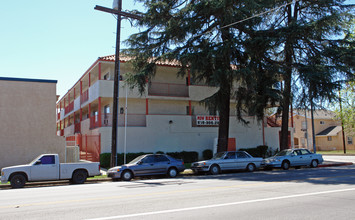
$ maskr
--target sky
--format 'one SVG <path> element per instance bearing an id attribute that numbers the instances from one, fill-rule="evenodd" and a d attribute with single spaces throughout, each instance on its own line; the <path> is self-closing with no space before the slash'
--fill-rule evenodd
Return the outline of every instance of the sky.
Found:
<path id="1" fill-rule="evenodd" d="M 0 77 L 7 77 L 41 79 L 57 80 L 57 95 L 64 96 L 92 64 L 96 61 L 98 57 L 115 54 L 116 20 L 111 14 L 94 10 L 95 5 L 98 5 L 111 8 L 113 0 L 63 0 L 59 1 L 45 0 L 0 0 Z M 130 35 L 139 32 L 139 28 L 131 27 L 131 23 L 123 19 L 121 33 L 121 49 L 125 46 L 122 42 Z M 131 10 L 135 9 L 142 10 L 143 6 L 133 0 L 123 0 L 122 10 Z M 350 0 L 349 3 L 355 3 L 355 0 Z"/>
<path id="2" fill-rule="evenodd" d="M 57 95 L 64 96 L 92 64 L 96 61 L 98 57 L 115 54 L 116 30 L 116 20 L 114 16 L 108 13 L 102 12 L 94 9 L 95 5 L 112 8 L 112 0 L 63 0 L 59 1 L 43 0 L 0 0 L 0 77 L 7 77 L 41 79 L 57 80 Z M 121 41 L 127 39 L 130 34 L 136 33 L 140 30 L 132 26 L 128 20 L 122 20 Z M 122 10 L 143 9 L 142 5 L 131 0 L 123 0 Z M 121 48 L 125 46 L 121 43 Z"/>

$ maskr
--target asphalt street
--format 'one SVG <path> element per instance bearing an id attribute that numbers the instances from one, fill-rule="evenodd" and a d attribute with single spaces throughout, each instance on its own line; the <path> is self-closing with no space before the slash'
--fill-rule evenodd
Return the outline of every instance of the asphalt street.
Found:
<path id="1" fill-rule="evenodd" d="M 355 165 L 349 166 L 293 169 L 287 170 L 259 171 L 252 173 L 242 172 L 230 173 L 214 176 L 209 175 L 187 176 L 176 178 L 140 179 L 129 182 L 104 182 L 79 185 L 70 185 L 39 187 L 34 186 L 21 189 L 0 189 L 0 219 L 72 219 L 205 219 L 353 219 L 355 215 Z"/>

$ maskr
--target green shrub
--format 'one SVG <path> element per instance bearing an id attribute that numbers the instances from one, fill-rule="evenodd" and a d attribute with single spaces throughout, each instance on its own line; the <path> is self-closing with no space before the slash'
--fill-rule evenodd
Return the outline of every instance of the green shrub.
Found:
<path id="1" fill-rule="evenodd" d="M 100 166 L 104 168 L 108 168 L 110 167 L 111 153 L 103 153 L 101 154 L 100 155 Z"/>
<path id="2" fill-rule="evenodd" d="M 194 162 L 198 160 L 198 153 L 194 151 L 184 151 L 180 152 L 167 152 L 166 154 L 177 159 L 181 159 L 185 162 L 183 163 L 190 163 Z"/>
<path id="3" fill-rule="evenodd" d="M 268 153 L 268 146 L 264 145 L 259 145 L 261 146 L 258 146 L 254 148 L 250 148 L 238 149 L 240 150 L 248 152 L 248 153 L 254 157 L 260 157 L 264 158 L 268 156 L 267 151 Z"/>
<path id="4" fill-rule="evenodd" d="M 154 154 L 166 154 L 162 151 L 158 151 Z"/>
<path id="5" fill-rule="evenodd" d="M 213 156 L 213 151 L 209 149 L 207 149 L 203 151 L 203 158 L 204 160 L 208 160 L 212 158 Z"/>

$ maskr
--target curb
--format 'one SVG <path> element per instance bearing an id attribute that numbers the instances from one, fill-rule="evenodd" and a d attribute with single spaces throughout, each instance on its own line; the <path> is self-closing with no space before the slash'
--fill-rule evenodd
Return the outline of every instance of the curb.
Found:
<path id="1" fill-rule="evenodd" d="M 353 165 L 353 163 L 351 162 L 339 162 L 337 163 L 325 164 L 321 164 L 317 166 L 320 167 L 325 167 L 340 166 L 344 166 Z"/>

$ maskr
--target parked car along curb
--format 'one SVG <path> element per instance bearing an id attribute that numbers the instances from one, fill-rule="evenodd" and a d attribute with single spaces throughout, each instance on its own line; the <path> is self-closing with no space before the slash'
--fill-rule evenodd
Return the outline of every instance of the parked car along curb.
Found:
<path id="1" fill-rule="evenodd" d="M 60 181 L 40 182 L 30 182 L 25 185 L 27 186 L 31 186 L 50 185 L 58 185 L 67 184 L 71 182 L 66 180 L 62 180 Z M 330 163 L 318 165 L 320 166 L 317 167 L 328 167 L 343 166 L 347 166 L 355 164 L 351 162 L 328 162 Z M 104 178 L 87 179 L 86 183 L 103 182 L 108 181 L 112 181 L 112 178 L 106 177 L 102 177 Z M 186 176 L 194 174 L 192 170 L 190 169 L 185 169 L 184 171 L 179 174 L 182 176 Z M 0 184 L 0 188 L 11 188 L 11 185 L 9 184 Z"/>

